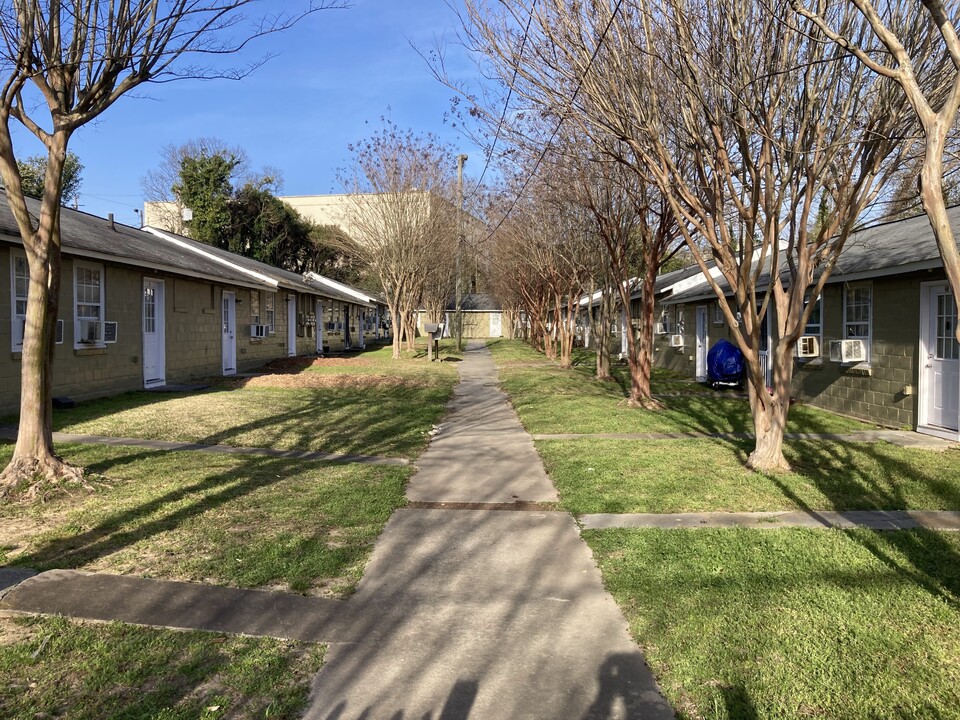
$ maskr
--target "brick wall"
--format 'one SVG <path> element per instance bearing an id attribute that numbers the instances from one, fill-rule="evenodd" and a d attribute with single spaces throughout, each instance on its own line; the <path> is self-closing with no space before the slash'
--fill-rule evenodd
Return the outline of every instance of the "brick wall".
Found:
<path id="1" fill-rule="evenodd" d="M 56 346 L 54 356 L 54 396 L 66 396 L 78 400 L 143 388 L 141 311 L 144 278 L 163 280 L 164 285 L 166 382 L 174 384 L 222 374 L 222 352 L 221 303 L 224 290 L 236 294 L 237 366 L 239 371 L 253 369 L 272 359 L 287 356 L 287 320 L 286 293 L 278 292 L 275 298 L 275 334 L 262 339 L 252 338 L 249 329 L 252 311 L 250 290 L 186 277 L 172 276 L 119 265 L 104 264 L 104 320 L 118 323 L 117 341 L 100 348 L 74 348 L 73 296 L 74 259 L 64 256 L 59 317 L 64 319 L 64 342 Z M 20 355 L 11 349 L 11 292 L 10 247 L 0 245 L 0 413 L 17 412 L 19 405 Z M 297 337 L 296 345 L 298 354 L 315 354 L 316 338 L 302 335 Z M 299 302 L 313 313 L 313 296 L 303 295 Z M 262 304 L 265 290 L 260 290 Z"/>

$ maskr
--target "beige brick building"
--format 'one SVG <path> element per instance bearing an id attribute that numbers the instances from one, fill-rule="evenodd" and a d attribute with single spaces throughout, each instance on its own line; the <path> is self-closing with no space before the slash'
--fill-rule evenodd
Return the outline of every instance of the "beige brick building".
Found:
<path id="1" fill-rule="evenodd" d="M 229 375 L 253 369 L 272 359 L 357 347 L 384 334 L 367 320 L 376 317 L 377 305 L 349 292 L 163 231 L 134 228 L 66 208 L 62 210 L 63 267 L 54 372 L 54 395 L 79 400 L 117 392 L 182 383 L 217 375 Z M 7 347 L 0 355 L 0 412 L 15 412 L 19 406 L 20 362 L 28 280 L 26 259 L 15 223 L 4 201 L 0 203 L 0 291 L 0 344 Z M 339 331 L 323 332 L 333 322 L 340 326 Z"/>
<path id="2" fill-rule="evenodd" d="M 960 347 L 954 337 L 958 309 L 947 284 L 938 250 L 925 215 L 920 216 L 867 228 L 851 236 L 837 266 L 816 305 L 795 358 L 793 394 L 800 401 L 890 427 L 907 428 L 955 440 L 960 439 Z M 733 339 L 712 291 L 701 277 L 697 283 L 697 272 L 679 271 L 658 283 L 658 331 L 655 337 L 655 366 L 669 368 L 698 379 L 705 379 L 707 353 L 720 338 Z M 960 205 L 948 211 L 955 231 L 960 233 Z M 762 360 L 774 349 L 776 340 L 768 331 Z"/>

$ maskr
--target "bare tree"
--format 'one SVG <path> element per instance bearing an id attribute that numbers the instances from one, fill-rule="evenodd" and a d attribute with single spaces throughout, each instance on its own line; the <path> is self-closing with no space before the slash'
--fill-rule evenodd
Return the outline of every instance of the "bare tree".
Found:
<path id="1" fill-rule="evenodd" d="M 192 56 L 210 56 L 236 52 L 254 37 L 281 30 L 324 5 L 311 5 L 295 15 L 279 15 L 254 21 L 247 29 L 243 12 L 253 0 L 127 0 L 73 0 L 51 3 L 34 0 L 3 0 L 0 4 L 0 61 L 3 77 L 0 93 L 0 176 L 25 249 L 30 277 L 22 355 L 20 424 L 14 453 L 0 480 L 7 487 L 44 478 L 56 483 L 65 478 L 81 478 L 82 471 L 63 462 L 54 452 L 52 440 L 52 376 L 55 327 L 59 301 L 61 267 L 60 212 L 69 141 L 76 130 L 100 116 L 121 97 L 144 83 L 187 77 L 242 77 L 253 68 L 217 72 L 187 61 Z M 47 162 L 39 211 L 32 214 L 25 199 L 10 123 L 17 122 L 45 146 Z"/>
<path id="2" fill-rule="evenodd" d="M 581 157 L 568 150 L 567 157 L 568 172 L 562 175 L 568 187 L 574 189 L 570 199 L 588 211 L 593 221 L 594 234 L 601 244 L 605 265 L 604 299 L 611 294 L 619 301 L 631 384 L 628 401 L 631 406 L 659 410 L 660 404 L 652 397 L 650 384 L 653 358 L 654 294 L 656 280 L 662 263 L 677 252 L 679 236 L 671 209 L 658 189 L 622 161 L 623 149 L 612 150 L 609 146 L 618 142 L 606 142 L 607 148 L 595 147 L 596 157 Z M 640 289 L 640 313 L 635 316 L 631 296 Z M 601 315 L 609 315 L 609 301 L 601 304 Z M 589 141 L 581 141 L 573 146 L 591 148 Z"/>
<path id="3" fill-rule="evenodd" d="M 810 20 L 829 38 L 875 73 L 898 84 L 919 119 L 924 139 L 923 157 L 918 180 L 921 205 L 930 222 L 954 298 L 960 298 L 960 256 L 953 231 L 946 214 L 947 198 L 944 167 L 949 142 L 960 108 L 960 38 L 957 31 L 957 7 L 938 0 L 915 0 L 908 2 L 874 2 L 870 0 L 851 0 L 850 3 L 869 25 L 873 34 L 856 36 L 843 26 L 843 17 L 828 0 L 791 0 L 791 5 L 799 15 Z M 955 335 L 960 341 L 960 325 Z"/>
<path id="4" fill-rule="evenodd" d="M 885 78 L 877 79 L 824 38 L 810 22 L 799 26 L 790 12 L 772 13 L 760 0 L 628 0 L 615 4 L 569 0 L 518 0 L 496 9 L 481 0 L 467 0 L 469 45 L 486 56 L 496 77 L 512 77 L 513 94 L 550 106 L 566 122 L 576 122 L 589 135 L 615 136 L 630 149 L 624 161 L 660 190 L 690 251 L 716 295 L 735 341 L 745 355 L 756 442 L 747 464 L 763 471 L 788 468 L 781 445 L 790 402 L 794 349 L 818 296 L 836 263 L 848 235 L 895 165 L 909 131 L 907 113 Z M 763 365 L 761 328 L 767 318 L 776 344 L 771 353 L 772 387 L 768 388 Z M 860 40 L 865 26 L 849 10 L 841 17 L 843 30 Z M 817 204 L 825 192 L 830 200 L 824 217 L 816 218 Z M 709 274 L 715 265 L 721 277 Z"/>
<path id="5" fill-rule="evenodd" d="M 453 203 L 455 183 L 453 164 L 456 153 L 431 134 L 422 135 L 398 130 L 391 122 L 385 122 L 382 128 L 367 139 L 350 147 L 353 154 L 353 167 L 341 172 L 341 180 L 349 196 L 343 220 L 347 233 L 340 237 L 340 247 L 359 260 L 380 280 L 394 326 L 393 358 L 400 359 L 403 339 L 412 350 L 417 306 L 421 299 L 434 257 L 443 257 L 449 250 L 449 242 L 456 237 L 456 207 Z"/>

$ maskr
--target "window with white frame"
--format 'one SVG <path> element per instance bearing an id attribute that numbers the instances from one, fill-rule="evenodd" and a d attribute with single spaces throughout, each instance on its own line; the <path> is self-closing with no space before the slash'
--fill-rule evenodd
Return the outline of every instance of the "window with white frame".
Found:
<path id="1" fill-rule="evenodd" d="M 673 331 L 674 334 L 684 334 L 684 305 L 675 305 L 675 323 Z"/>
<path id="2" fill-rule="evenodd" d="M 260 292 L 257 290 L 250 290 L 250 325 L 261 325 L 260 295 Z"/>
<path id="3" fill-rule="evenodd" d="M 77 348 L 103 345 L 104 289 L 102 265 L 76 262 L 74 269 L 74 298 L 75 322 L 74 343 Z"/>
<path id="4" fill-rule="evenodd" d="M 815 301 L 807 323 L 802 334 L 816 336 L 819 338 L 822 336 L 822 297 L 818 296 Z M 810 303 L 810 297 L 806 296 L 804 303 L 804 312 Z"/>
<path id="5" fill-rule="evenodd" d="M 12 311 L 11 318 L 12 324 L 11 341 L 11 347 L 13 351 L 22 351 L 23 336 L 25 328 L 28 292 L 29 288 L 29 271 L 26 256 L 14 250 L 11 254 L 11 305 Z"/>
<path id="6" fill-rule="evenodd" d="M 724 325 L 724 317 L 721 302 L 719 301 L 713 306 L 713 325 Z"/>
<path id="7" fill-rule="evenodd" d="M 865 346 L 867 361 L 870 357 L 872 324 L 872 287 L 870 283 L 850 283 L 845 286 L 843 308 L 844 312 L 843 325 L 843 339 L 861 339 Z"/>
<path id="8" fill-rule="evenodd" d="M 275 329 L 275 293 L 271 292 L 266 292 L 265 297 L 264 323 L 268 328 L 268 333 L 273 333 Z"/>

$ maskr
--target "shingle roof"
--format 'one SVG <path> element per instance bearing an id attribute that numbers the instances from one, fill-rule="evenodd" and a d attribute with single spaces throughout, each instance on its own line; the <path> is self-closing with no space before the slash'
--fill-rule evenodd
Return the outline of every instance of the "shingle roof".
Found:
<path id="1" fill-rule="evenodd" d="M 898 274 L 942 266 L 939 250 L 926 214 L 922 214 L 914 217 L 872 225 L 850 235 L 827 284 L 886 275 Z M 671 296 L 667 302 L 672 305 L 715 296 L 704 280 L 697 286 Z M 960 205 L 947 209 L 948 218 L 956 236 L 960 239 Z M 764 288 L 769 281 L 769 271 L 758 279 L 757 288 Z M 721 276 L 718 280 L 722 288 L 727 289 L 726 281 Z"/>
<path id="2" fill-rule="evenodd" d="M 264 284 L 219 262 L 174 248 L 148 233 L 130 226 L 114 222 L 112 229 L 109 220 L 65 207 L 61 211 L 61 240 L 64 253 L 113 259 L 118 262 L 139 267 L 146 265 L 246 286 L 260 286 Z M 0 232 L 19 244 L 20 240 L 19 231 L 5 198 L 0 199 Z M 35 217 L 39 215 L 39 200 L 27 198 L 28 209 Z"/>

